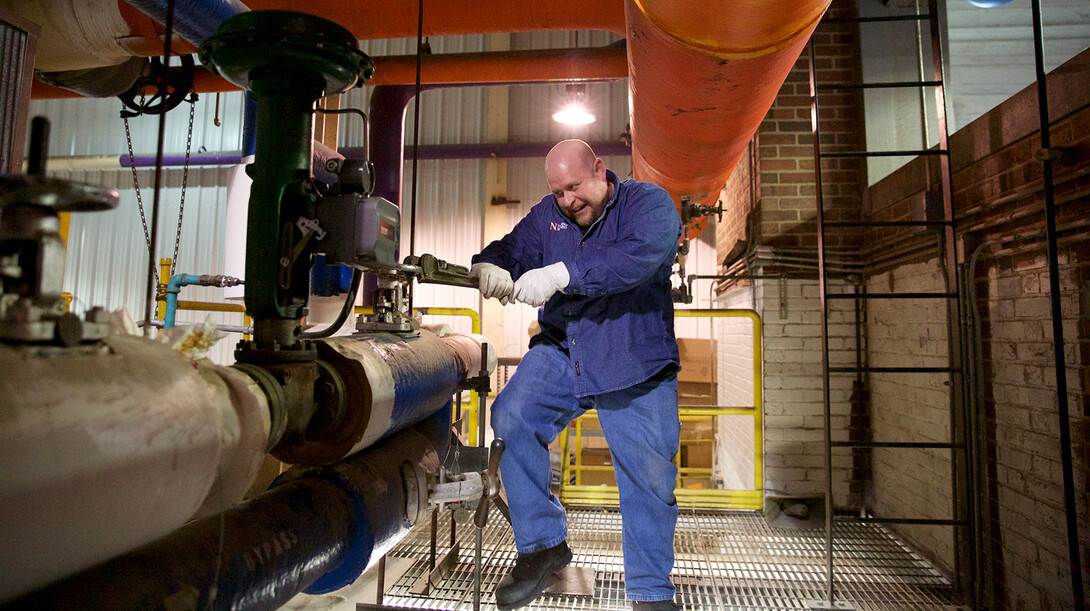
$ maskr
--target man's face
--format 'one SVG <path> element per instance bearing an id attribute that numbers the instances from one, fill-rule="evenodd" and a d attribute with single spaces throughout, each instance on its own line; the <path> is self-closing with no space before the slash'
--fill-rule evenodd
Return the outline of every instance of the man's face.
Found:
<path id="1" fill-rule="evenodd" d="M 597 158 L 592 168 L 581 164 L 558 162 L 547 167 L 546 174 L 550 189 L 563 213 L 580 227 L 587 228 L 597 220 L 603 212 L 610 195 L 610 187 L 606 174 L 604 162 Z"/>

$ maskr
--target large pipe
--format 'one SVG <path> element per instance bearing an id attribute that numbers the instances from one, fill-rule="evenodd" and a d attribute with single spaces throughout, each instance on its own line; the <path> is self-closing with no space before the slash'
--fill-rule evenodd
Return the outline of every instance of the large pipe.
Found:
<path id="1" fill-rule="evenodd" d="M 319 358 L 333 368 L 344 381 L 347 404 L 341 414 L 322 414 L 309 425 L 306 438 L 277 448 L 277 456 L 290 463 L 315 464 L 331 463 L 369 447 L 379 440 L 428 416 L 446 404 L 461 381 L 481 370 L 481 345 L 488 341 L 481 335 L 452 334 L 440 337 L 424 328 L 416 336 L 401 336 L 384 333 L 331 337 L 317 342 Z M 490 360 L 488 371 L 494 370 L 495 363 Z"/>
<path id="2" fill-rule="evenodd" d="M 63 352 L 32 346 L 0 346 L 0 387 L 4 416 L 0 424 L 0 517 L 0 600 L 7 599 L 164 536 L 198 514 L 216 513 L 239 500 L 255 476 L 264 456 L 269 424 L 264 396 L 246 376 L 216 365 L 195 369 L 193 361 L 163 344 L 132 337 L 111 337 L 98 344 Z"/>
<path id="3" fill-rule="evenodd" d="M 319 594 L 351 584 L 366 568 L 389 550 L 427 510 L 425 473 L 436 473 L 450 441 L 450 409 L 446 409 L 359 455 L 332 466 L 292 470 L 282 475 L 271 491 L 221 514 L 191 523 L 170 536 L 5 605 L 3 609 L 118 609 L 185 608 L 247 610 L 277 609 L 302 589 Z"/>
<path id="4" fill-rule="evenodd" d="M 831 0 L 688 0 L 625 0 L 628 45 L 634 178 L 653 182 L 667 189 L 677 202 L 683 195 L 694 195 L 694 203 L 713 204 L 768 110 L 814 28 Z"/>

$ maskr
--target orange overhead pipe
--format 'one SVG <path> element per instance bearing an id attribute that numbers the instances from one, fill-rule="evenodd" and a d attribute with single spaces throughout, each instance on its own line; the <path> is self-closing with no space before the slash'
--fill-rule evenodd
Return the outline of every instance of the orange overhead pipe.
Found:
<path id="1" fill-rule="evenodd" d="M 725 183 L 761 123 L 807 40 L 829 5 L 831 0 L 624 0 L 627 30 L 633 149 L 633 177 L 663 185 L 678 202 L 683 195 L 692 195 L 694 203 L 714 204 Z"/>
<path id="2" fill-rule="evenodd" d="M 421 83 L 426 84 L 475 84 L 583 80 L 623 79 L 628 75 L 627 55 L 623 47 L 560 49 L 426 55 L 421 57 Z M 377 72 L 368 85 L 405 85 L 415 83 L 416 55 L 373 57 Z M 198 69 L 194 76 L 193 90 L 198 93 L 226 92 L 240 90 L 238 86 L 206 70 Z M 79 97 L 79 93 L 34 81 L 32 85 L 32 98 L 41 99 Z"/>
<path id="3" fill-rule="evenodd" d="M 543 81 L 616 79 L 626 78 L 628 74 L 627 56 L 624 47 L 602 47 L 598 48 L 585 48 L 426 55 L 421 57 L 421 82 L 428 84 L 459 83 L 501 83 Z M 368 83 L 374 85 L 410 84 L 415 83 L 416 55 L 373 57 L 376 66 L 375 77 Z"/>
<path id="4" fill-rule="evenodd" d="M 559 30 L 604 30 L 623 35 L 625 31 L 623 0 L 553 0 L 537 3 L 518 2 L 510 0 L 424 0 L 423 36 Z M 414 37 L 418 34 L 418 0 L 373 0 L 365 3 L 358 0 L 330 0 L 302 3 L 297 0 L 245 0 L 251 10 L 273 9 L 306 12 L 326 18 L 348 29 L 360 40 Z"/>

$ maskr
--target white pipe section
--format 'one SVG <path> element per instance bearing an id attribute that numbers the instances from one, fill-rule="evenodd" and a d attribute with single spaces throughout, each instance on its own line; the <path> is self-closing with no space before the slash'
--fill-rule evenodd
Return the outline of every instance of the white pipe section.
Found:
<path id="1" fill-rule="evenodd" d="M 243 375 L 210 365 L 195 366 L 193 361 L 163 344 L 134 337 L 111 337 L 97 344 L 77 349 L 0 345 L 0 568 L 0 600 L 9 599 L 166 535 L 197 514 L 214 512 L 239 498 L 256 471 L 257 453 L 263 454 L 268 432 L 268 416 L 264 396 Z"/>

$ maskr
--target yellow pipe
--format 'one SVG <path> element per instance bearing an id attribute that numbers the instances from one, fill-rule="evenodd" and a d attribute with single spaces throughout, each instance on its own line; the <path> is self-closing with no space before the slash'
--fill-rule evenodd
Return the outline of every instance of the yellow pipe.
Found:
<path id="1" fill-rule="evenodd" d="M 184 310 L 205 311 L 222 312 L 230 312 L 245 313 L 245 306 L 241 304 L 216 302 L 183 301 L 179 300 L 177 303 L 177 310 Z"/>
<path id="2" fill-rule="evenodd" d="M 688 507 L 730 509 L 763 509 L 763 456 L 762 333 L 761 318 L 755 311 L 746 309 L 675 309 L 675 317 L 749 318 L 753 324 L 754 406 L 704 408 L 700 407 L 685 407 L 678 410 L 680 420 L 697 420 L 726 415 L 744 415 L 754 417 L 754 490 L 699 490 L 679 488 L 674 491 L 679 504 Z M 569 431 L 565 427 L 562 446 L 563 462 L 561 489 L 561 499 L 563 503 L 594 505 L 617 504 L 619 498 L 616 486 L 583 486 L 580 471 L 605 471 L 612 467 L 583 466 L 581 460 L 582 418 L 596 416 L 595 410 L 589 410 L 575 420 L 575 465 L 569 465 L 567 448 Z M 692 468 L 679 468 L 679 474 L 711 473 L 709 469 Z M 570 473 L 575 470 L 576 485 L 569 485 Z"/>
<path id="3" fill-rule="evenodd" d="M 172 259 L 168 258 L 160 258 L 160 264 L 159 281 L 156 292 L 157 308 L 157 318 L 164 321 L 166 306 L 164 292 L 170 278 Z"/>

